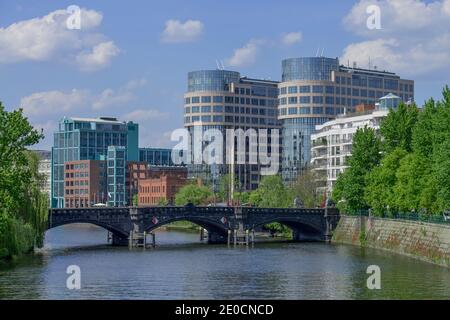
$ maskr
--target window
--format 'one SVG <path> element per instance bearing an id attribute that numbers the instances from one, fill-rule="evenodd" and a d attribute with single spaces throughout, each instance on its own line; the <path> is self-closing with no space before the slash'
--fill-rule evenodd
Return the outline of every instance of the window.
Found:
<path id="1" fill-rule="evenodd" d="M 192 113 L 199 113 L 200 112 L 200 108 L 197 106 L 193 106 L 191 110 L 192 110 Z"/>
<path id="2" fill-rule="evenodd" d="M 323 102 L 323 97 L 321 96 L 313 96 L 313 103 L 316 104 L 322 104 Z"/>
<path id="3" fill-rule="evenodd" d="M 323 86 L 318 85 L 314 85 L 313 88 L 313 93 L 323 93 Z"/>
<path id="4" fill-rule="evenodd" d="M 204 103 L 211 103 L 211 97 L 209 96 L 202 96 L 201 98 L 201 102 Z"/>
<path id="5" fill-rule="evenodd" d="M 193 104 L 196 103 L 200 103 L 200 98 L 198 97 L 192 97 L 191 101 Z"/>
<path id="6" fill-rule="evenodd" d="M 185 99 L 185 104 L 190 104 L 190 100 L 192 100 L 188 97 L 186 98 Z"/>
<path id="7" fill-rule="evenodd" d="M 326 96 L 325 99 L 325 103 L 328 104 L 334 104 L 334 97 L 330 96 Z"/>
<path id="8" fill-rule="evenodd" d="M 289 87 L 288 88 L 288 93 L 291 94 L 296 94 L 297 92 L 297 86 L 291 86 Z"/>
<path id="9" fill-rule="evenodd" d="M 329 94 L 334 94 L 334 87 L 332 86 L 326 86 L 326 93 Z"/>
<path id="10" fill-rule="evenodd" d="M 297 108 L 293 107 L 289 107 L 291 108 L 288 108 L 288 114 L 290 115 L 297 114 Z"/>
<path id="11" fill-rule="evenodd" d="M 280 94 L 283 95 L 287 93 L 287 88 L 286 87 L 282 87 L 281 89 L 280 87 Z"/>
<path id="12" fill-rule="evenodd" d="M 323 107 L 313 107 L 313 113 L 316 114 L 323 114 Z"/>
<path id="13" fill-rule="evenodd" d="M 311 102 L 310 96 L 300 96 L 299 99 L 300 104 L 310 104 Z"/>
<path id="14" fill-rule="evenodd" d="M 302 93 L 310 93 L 311 91 L 311 87 L 309 86 L 300 86 L 299 88 L 299 92 Z"/>
<path id="15" fill-rule="evenodd" d="M 204 113 L 210 113 L 211 111 L 211 106 L 202 106 L 201 108 L 201 112 Z"/>
<path id="16" fill-rule="evenodd" d="M 308 107 L 300 107 L 300 114 L 309 114 L 311 113 L 311 109 Z"/>
<path id="17" fill-rule="evenodd" d="M 223 111 L 223 106 L 213 106 L 213 112 L 220 113 L 224 112 Z"/>
<path id="18" fill-rule="evenodd" d="M 216 103 L 223 103 L 223 96 L 214 96 L 213 98 L 213 102 Z"/>
<path id="19" fill-rule="evenodd" d="M 289 97 L 288 100 L 288 104 L 297 104 L 297 97 Z"/>
<path id="20" fill-rule="evenodd" d="M 286 105 L 286 98 L 281 98 L 280 101 L 280 105 Z"/>

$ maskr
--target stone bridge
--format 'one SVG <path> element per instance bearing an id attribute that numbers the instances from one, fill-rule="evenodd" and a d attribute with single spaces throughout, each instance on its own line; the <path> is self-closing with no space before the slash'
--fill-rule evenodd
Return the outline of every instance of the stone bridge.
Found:
<path id="1" fill-rule="evenodd" d="M 184 220 L 197 224 L 208 231 L 208 243 L 227 243 L 229 234 L 235 230 L 253 230 L 258 227 L 269 223 L 276 222 L 282 223 L 292 229 L 294 241 L 330 241 L 331 233 L 337 225 L 339 218 L 339 211 L 333 208 L 321 209 L 285 209 L 273 208 L 194 206 L 166 206 L 162 207 L 107 207 L 64 209 L 49 209 L 48 229 L 72 223 L 87 223 L 99 226 L 111 232 L 113 236 L 113 245 L 127 245 L 134 234 L 149 233 L 153 230 L 172 222 Z"/>

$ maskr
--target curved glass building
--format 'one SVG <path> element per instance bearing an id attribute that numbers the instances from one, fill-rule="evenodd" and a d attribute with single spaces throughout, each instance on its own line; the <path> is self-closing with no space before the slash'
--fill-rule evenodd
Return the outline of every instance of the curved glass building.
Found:
<path id="1" fill-rule="evenodd" d="M 185 101 L 184 110 L 184 125 L 189 131 L 192 138 L 196 129 L 204 132 L 209 129 L 216 129 L 220 130 L 225 140 L 223 154 L 226 155 L 226 129 L 241 129 L 245 131 L 249 129 L 269 129 L 281 129 L 277 117 L 278 82 L 266 80 L 251 79 L 246 77 L 241 77 L 239 72 L 223 70 L 203 70 L 188 72 L 188 79 L 187 92 L 184 96 Z M 223 165 L 194 164 L 188 165 L 189 176 L 200 178 L 217 188 L 221 175 L 229 173 L 230 167 L 224 160 Z M 260 176 L 260 165 L 247 163 L 235 165 L 235 176 L 242 190 L 252 190 L 258 187 Z M 196 141 L 193 137 L 190 145 L 193 151 L 192 158 L 198 156 L 199 150 L 204 150 L 206 146 L 205 142 Z"/>
<path id="2" fill-rule="evenodd" d="M 278 118 L 282 123 L 282 173 L 284 181 L 288 183 L 295 181 L 302 169 L 309 165 L 311 157 L 311 134 L 315 132 L 315 127 L 335 118 L 341 114 L 354 112 L 358 104 L 370 104 L 374 105 L 377 100 L 391 92 L 397 95 L 405 101 L 413 100 L 414 92 L 414 83 L 410 80 L 404 80 L 395 74 L 390 72 L 357 68 L 355 64 L 352 68 L 340 65 L 337 58 L 318 57 L 289 58 L 282 61 L 282 81 L 279 85 Z"/>

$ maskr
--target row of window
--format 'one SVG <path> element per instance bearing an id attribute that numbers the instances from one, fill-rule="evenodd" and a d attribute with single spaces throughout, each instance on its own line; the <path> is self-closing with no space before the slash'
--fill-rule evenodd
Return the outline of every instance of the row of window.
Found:
<path id="1" fill-rule="evenodd" d="M 65 184 L 67 187 L 72 186 L 87 186 L 89 185 L 89 181 L 87 180 L 76 180 L 74 181 L 66 181 Z"/>
<path id="2" fill-rule="evenodd" d="M 375 104 L 375 100 L 363 99 L 354 99 L 342 97 L 337 97 L 325 96 L 327 97 L 319 96 L 314 96 L 312 98 L 308 96 L 306 97 L 297 97 L 281 98 L 279 104 L 281 106 L 295 104 L 318 104 L 341 105 L 348 105 L 355 106 L 362 103 L 367 104 Z"/>
<path id="3" fill-rule="evenodd" d="M 228 103 L 241 104 L 259 106 L 276 106 L 276 99 L 269 99 L 247 98 L 243 98 L 228 96 L 223 97 L 223 96 L 212 97 L 215 98 L 222 98 L 220 99 L 213 99 L 209 96 L 205 96 L 203 97 L 199 97 L 185 98 L 185 104 L 187 105 L 191 104 L 206 103 Z"/>
<path id="4" fill-rule="evenodd" d="M 82 178 L 89 177 L 89 173 L 87 172 L 77 172 L 73 173 L 66 173 L 65 176 L 67 178 Z"/>
<path id="5" fill-rule="evenodd" d="M 66 189 L 65 192 L 66 195 L 87 195 L 88 193 L 88 189 Z"/>
<path id="6" fill-rule="evenodd" d="M 344 77 L 336 76 L 336 83 L 356 86 L 382 89 L 406 91 L 407 92 L 413 92 L 414 88 L 413 84 L 402 83 L 397 79 L 393 79 L 367 76 L 363 75 L 354 74 L 351 78 L 349 77 Z"/>
<path id="7" fill-rule="evenodd" d="M 280 108 L 279 111 L 279 115 L 282 116 L 291 115 L 295 115 L 302 114 L 300 115 L 318 114 L 322 114 L 333 115 L 342 114 L 345 112 L 345 108 L 339 107 L 291 107 L 287 108 Z"/>
<path id="8" fill-rule="evenodd" d="M 259 108 L 249 108 L 234 106 L 204 106 L 201 107 L 197 106 L 190 107 L 185 107 L 185 114 L 194 113 L 223 113 L 225 110 L 225 113 L 251 114 L 255 115 L 268 116 L 275 116 L 275 108 L 271 109 Z"/>
<path id="9" fill-rule="evenodd" d="M 190 117 L 190 116 L 185 117 L 185 123 L 204 122 L 219 122 L 238 123 L 242 123 L 260 125 L 276 125 L 276 118 L 266 118 L 235 116 L 224 116 L 218 115 L 216 116 L 194 116 Z"/>
<path id="10" fill-rule="evenodd" d="M 155 193 L 166 192 L 166 188 L 164 184 L 163 186 L 140 186 L 139 188 L 139 192 L 144 193 L 151 193 L 149 192 Z"/>
<path id="11" fill-rule="evenodd" d="M 337 94 L 339 94 L 339 87 L 332 86 L 314 85 L 304 85 L 300 86 L 289 86 L 280 88 L 280 95 L 288 94 L 307 93 L 321 93 L 332 94 L 336 91 Z M 369 88 L 385 89 L 389 90 L 400 91 L 413 92 L 414 88 L 413 84 L 408 84 L 398 83 L 398 80 L 386 79 L 384 81 L 384 88 L 382 84 L 382 79 L 378 80 L 373 80 L 373 82 L 369 82 Z M 347 81 L 342 82 L 344 84 L 361 87 L 367 87 L 367 82 L 355 81 L 351 83 Z M 336 84 L 337 83 L 341 84 L 342 81 L 337 81 L 340 77 L 336 77 Z M 347 94 L 351 93 L 348 93 L 351 88 L 347 88 Z M 368 89 L 360 89 L 366 91 Z M 360 90 L 359 88 L 355 90 Z"/>

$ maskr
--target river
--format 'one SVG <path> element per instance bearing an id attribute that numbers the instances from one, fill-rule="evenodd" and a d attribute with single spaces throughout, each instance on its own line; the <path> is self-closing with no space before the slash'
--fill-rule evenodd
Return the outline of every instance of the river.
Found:
<path id="1" fill-rule="evenodd" d="M 0 262 L 0 299 L 433 299 L 450 299 L 450 270 L 410 258 L 372 249 L 363 250 L 357 247 L 319 243 L 256 243 L 253 248 L 241 247 L 234 248 L 223 245 L 210 245 L 199 243 L 199 234 L 159 230 L 156 235 L 157 247 L 153 249 L 130 249 L 122 247 L 113 247 L 106 244 L 107 233 L 101 228 L 84 225 L 69 225 L 47 231 L 45 247 L 37 253 L 19 258 L 15 262 Z M 69 265 L 78 265 L 81 271 L 81 290 L 69 290 L 66 286 L 66 270 Z M 381 289 L 369 290 L 366 285 L 367 277 L 366 270 L 369 265 L 378 265 L 381 271 Z"/>

